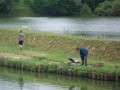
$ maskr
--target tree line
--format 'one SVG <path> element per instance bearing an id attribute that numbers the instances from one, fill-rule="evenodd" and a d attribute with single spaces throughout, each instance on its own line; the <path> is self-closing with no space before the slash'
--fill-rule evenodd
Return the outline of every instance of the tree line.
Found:
<path id="1" fill-rule="evenodd" d="M 19 1 L 20 0 L 0 0 L 0 13 L 6 14 L 10 13 L 10 12 L 14 6 L 15 3 Z"/>
<path id="2" fill-rule="evenodd" d="M 120 0 L 0 0 L 0 15 L 1 13 L 4 14 L 9 14 L 13 9 L 16 3 L 19 3 L 20 1 L 24 1 L 24 2 L 27 6 L 31 8 L 31 10 L 35 12 L 38 16 L 95 16 L 93 15 L 102 16 L 120 16 Z"/>

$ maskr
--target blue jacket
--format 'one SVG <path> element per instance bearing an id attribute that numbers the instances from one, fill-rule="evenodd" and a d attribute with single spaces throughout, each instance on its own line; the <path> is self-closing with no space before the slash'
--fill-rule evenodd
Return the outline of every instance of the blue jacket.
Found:
<path id="1" fill-rule="evenodd" d="M 86 57 L 88 54 L 88 50 L 85 48 L 80 48 L 80 54 L 81 58 Z"/>

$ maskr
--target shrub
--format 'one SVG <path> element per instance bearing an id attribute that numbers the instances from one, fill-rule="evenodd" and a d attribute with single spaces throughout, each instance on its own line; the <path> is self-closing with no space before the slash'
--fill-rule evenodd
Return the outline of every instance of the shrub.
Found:
<path id="1" fill-rule="evenodd" d="M 94 10 L 96 11 L 94 11 L 96 15 L 101 16 L 110 16 L 112 11 L 112 1 L 106 1 L 104 2 L 99 4 L 99 6 Z"/>
<path id="2" fill-rule="evenodd" d="M 120 16 L 120 0 L 116 0 L 113 2 L 112 11 L 112 15 L 116 16 Z"/>
<path id="3" fill-rule="evenodd" d="M 81 9 L 81 16 L 89 16 L 93 15 L 91 8 L 85 3 L 84 3 Z"/>

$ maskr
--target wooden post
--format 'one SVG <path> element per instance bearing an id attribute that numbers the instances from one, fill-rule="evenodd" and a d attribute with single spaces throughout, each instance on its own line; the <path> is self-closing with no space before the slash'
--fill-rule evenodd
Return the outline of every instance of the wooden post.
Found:
<path id="1" fill-rule="evenodd" d="M 101 72 L 100 76 L 100 80 L 103 80 L 103 74 Z"/>
<path id="2" fill-rule="evenodd" d="M 95 79 L 95 75 L 96 74 L 92 73 L 92 79 Z"/>
<path id="3" fill-rule="evenodd" d="M 118 81 L 118 73 L 116 71 L 116 81 Z"/>
<path id="4" fill-rule="evenodd" d="M 105 72 L 104 78 L 105 76 L 104 80 L 105 79 L 106 82 L 107 78 L 107 74 Z"/>
<path id="5" fill-rule="evenodd" d="M 100 74 L 98 72 L 97 76 L 97 80 L 99 80 L 99 78 Z"/>

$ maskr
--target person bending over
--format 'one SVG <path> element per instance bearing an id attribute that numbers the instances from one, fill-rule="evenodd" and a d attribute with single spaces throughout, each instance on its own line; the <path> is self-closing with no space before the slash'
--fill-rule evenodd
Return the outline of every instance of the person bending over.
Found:
<path id="1" fill-rule="evenodd" d="M 81 59 L 82 61 L 82 65 L 88 66 L 87 65 L 87 59 L 88 53 L 88 49 L 84 48 L 77 48 L 75 49 L 79 50 Z"/>

